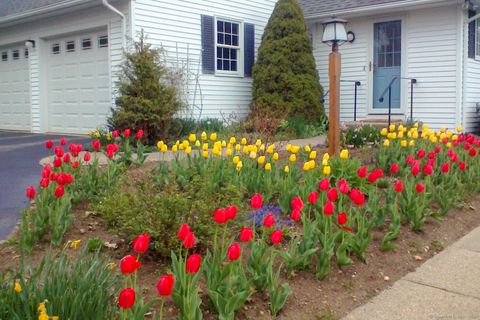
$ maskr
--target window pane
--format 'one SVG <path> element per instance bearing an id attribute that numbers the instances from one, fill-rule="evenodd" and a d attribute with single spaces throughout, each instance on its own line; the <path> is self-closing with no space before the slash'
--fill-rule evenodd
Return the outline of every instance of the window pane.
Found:
<path id="1" fill-rule="evenodd" d="M 223 60 L 223 70 L 230 70 L 230 65 L 229 60 Z"/>
<path id="2" fill-rule="evenodd" d="M 104 35 L 105 36 L 99 36 L 98 41 L 98 45 L 100 48 L 107 47 L 108 47 L 108 36 Z"/>
<path id="3" fill-rule="evenodd" d="M 222 58 L 222 48 L 218 47 L 217 48 L 217 58 Z"/>
<path id="4" fill-rule="evenodd" d="M 231 61 L 231 71 L 237 71 L 237 62 L 235 61 Z"/>
<path id="5" fill-rule="evenodd" d="M 236 46 L 240 45 L 238 43 L 238 36 L 234 36 L 236 35 L 232 36 L 232 45 Z"/>
<path id="6" fill-rule="evenodd" d="M 20 55 L 19 52 L 19 50 L 13 50 L 12 54 L 13 60 L 18 60 Z"/>
<path id="7" fill-rule="evenodd" d="M 82 39 L 82 49 L 85 50 L 91 49 L 91 39 L 89 38 L 85 38 L 87 39 Z"/>
<path id="8" fill-rule="evenodd" d="M 217 21 L 217 32 L 223 32 L 224 30 L 224 25 L 223 21 Z"/>
<path id="9" fill-rule="evenodd" d="M 222 60 L 222 59 L 217 59 L 217 70 L 222 70 L 222 65 L 223 67 Z"/>
<path id="10" fill-rule="evenodd" d="M 29 52 L 27 47 L 24 51 L 24 55 L 25 59 L 28 59 L 29 57 Z"/>
<path id="11" fill-rule="evenodd" d="M 220 44 L 224 44 L 224 34 L 222 33 L 218 33 L 217 38 L 217 43 Z"/>
<path id="12" fill-rule="evenodd" d="M 225 22 L 225 32 L 227 33 L 231 33 L 232 31 L 232 24 L 229 22 Z"/>
<path id="13" fill-rule="evenodd" d="M 75 50 L 75 42 L 73 41 L 70 41 L 66 42 L 66 51 L 69 52 L 74 52 Z"/>
<path id="14" fill-rule="evenodd" d="M 231 40 L 232 36 L 229 34 L 225 34 L 225 44 L 227 45 L 231 45 L 232 43 L 232 38 Z"/>
<path id="15" fill-rule="evenodd" d="M 394 53 L 394 60 L 393 62 L 395 67 L 401 66 L 401 54 L 399 52 L 395 52 L 397 53 Z"/>
<path id="16" fill-rule="evenodd" d="M 388 53 L 389 54 L 386 54 L 385 68 L 386 67 L 392 67 L 393 65 L 393 54 Z"/>
<path id="17" fill-rule="evenodd" d="M 223 48 L 223 58 L 225 59 L 229 59 L 230 57 L 230 49 L 226 48 Z"/>
<path id="18" fill-rule="evenodd" d="M 378 56 L 377 67 L 384 67 L 385 65 L 385 63 L 384 54 L 379 54 Z"/>
<path id="19" fill-rule="evenodd" d="M 231 59 L 233 60 L 237 60 L 237 50 L 235 49 L 231 49 Z"/>
<path id="20" fill-rule="evenodd" d="M 395 38 L 394 41 L 394 51 L 401 51 L 401 39 L 399 38 Z"/>
<path id="21" fill-rule="evenodd" d="M 238 35 L 239 33 L 239 25 L 237 24 L 232 24 L 232 34 L 234 34 Z"/>
<path id="22" fill-rule="evenodd" d="M 3 52 L 2 53 L 2 61 L 7 61 L 8 59 L 8 53 L 9 52 L 5 51 Z"/>

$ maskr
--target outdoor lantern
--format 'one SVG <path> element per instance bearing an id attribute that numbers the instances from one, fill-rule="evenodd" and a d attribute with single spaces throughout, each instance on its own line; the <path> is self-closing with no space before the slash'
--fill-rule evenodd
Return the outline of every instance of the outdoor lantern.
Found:
<path id="1" fill-rule="evenodd" d="M 340 42 L 344 42 L 348 41 L 348 38 L 345 26 L 347 25 L 347 21 L 343 19 L 333 18 L 323 22 L 324 30 L 322 42 L 333 45 L 337 44 Z"/>

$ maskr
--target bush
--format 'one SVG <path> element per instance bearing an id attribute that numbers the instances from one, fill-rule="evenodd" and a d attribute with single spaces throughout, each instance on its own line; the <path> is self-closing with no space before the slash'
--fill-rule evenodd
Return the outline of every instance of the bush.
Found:
<path id="1" fill-rule="evenodd" d="M 295 116 L 281 122 L 280 126 L 279 131 L 294 135 L 297 138 L 303 138 L 317 136 L 324 133 L 328 130 L 328 117 L 322 117 L 320 121 L 316 122 L 308 121 L 301 117 Z"/>
<path id="2" fill-rule="evenodd" d="M 119 96 L 116 100 L 116 108 L 112 109 L 112 115 L 108 121 L 111 128 L 120 130 L 131 128 L 144 130 L 146 139 L 153 144 L 159 139 L 166 139 L 174 116 L 185 106 L 180 99 L 176 88 L 169 79 L 169 72 L 162 61 L 162 49 L 152 49 L 150 45 L 145 42 L 145 37 L 142 31 L 139 41 L 135 42 L 135 52 L 127 53 L 118 85 Z"/>
<path id="3" fill-rule="evenodd" d="M 253 68 L 253 100 L 250 107 L 256 107 L 263 111 L 272 111 L 278 117 L 299 116 L 316 121 L 320 119 L 324 114 L 323 106 L 321 102 L 323 92 L 316 69 L 315 62 L 312 52 L 312 45 L 307 33 L 307 29 L 302 10 L 297 0 L 281 0 L 277 3 L 264 32 L 258 54 L 258 59 Z"/>

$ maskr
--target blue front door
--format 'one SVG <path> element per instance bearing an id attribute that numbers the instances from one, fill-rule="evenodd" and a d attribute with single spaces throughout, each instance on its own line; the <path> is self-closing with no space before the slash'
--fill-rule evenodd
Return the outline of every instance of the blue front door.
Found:
<path id="1" fill-rule="evenodd" d="M 394 77 L 400 77 L 401 73 L 401 21 L 389 21 L 391 22 L 374 23 L 374 63 L 373 68 L 374 76 L 373 99 L 373 109 L 384 109 L 388 108 L 388 91 L 385 93 L 383 103 L 378 100 L 388 87 Z M 392 85 L 391 90 L 391 105 L 392 109 L 400 109 L 400 79 L 396 79 Z"/>

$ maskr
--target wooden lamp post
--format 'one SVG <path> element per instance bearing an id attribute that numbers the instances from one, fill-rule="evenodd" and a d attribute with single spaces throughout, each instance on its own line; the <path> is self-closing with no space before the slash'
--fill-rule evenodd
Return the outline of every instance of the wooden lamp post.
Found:
<path id="1" fill-rule="evenodd" d="M 329 55 L 329 136 L 328 134 L 329 140 L 328 153 L 332 156 L 338 153 L 340 146 L 340 88 L 341 66 L 341 57 L 338 51 L 339 45 L 347 41 L 348 41 L 347 33 L 345 27 L 347 21 L 342 19 L 334 18 L 323 22 L 324 30 L 322 42 L 332 46 L 332 51 Z"/>

